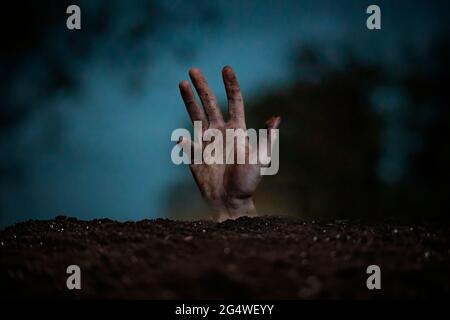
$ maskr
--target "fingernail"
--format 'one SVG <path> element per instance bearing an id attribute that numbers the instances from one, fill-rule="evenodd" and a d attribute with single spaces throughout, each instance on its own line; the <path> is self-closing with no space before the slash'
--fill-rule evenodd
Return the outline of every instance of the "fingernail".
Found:
<path id="1" fill-rule="evenodd" d="M 233 73 L 233 68 L 232 70 L 231 66 L 227 65 L 223 67 L 223 72 L 225 76 L 230 77 L 231 77 Z"/>
<path id="2" fill-rule="evenodd" d="M 200 70 L 196 67 L 191 67 L 189 70 L 189 75 L 198 74 L 200 73 Z"/>

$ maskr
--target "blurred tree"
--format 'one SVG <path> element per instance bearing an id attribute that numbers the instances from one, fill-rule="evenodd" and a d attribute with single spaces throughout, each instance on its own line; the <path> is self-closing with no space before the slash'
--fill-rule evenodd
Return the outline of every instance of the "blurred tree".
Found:
<path id="1" fill-rule="evenodd" d="M 450 171 L 449 167 L 450 159 L 450 145 L 447 140 L 450 135 L 450 126 L 449 91 L 446 87 L 450 80 L 450 66 L 448 59 L 450 52 L 450 44 L 446 38 L 435 43 L 429 55 L 421 58 L 408 59 L 408 71 L 400 81 L 407 93 L 410 101 L 411 113 L 407 123 L 409 128 L 414 131 L 421 130 L 418 138 L 419 148 L 411 155 L 409 169 L 400 182 L 385 189 L 385 210 L 391 214 L 417 220 L 430 219 L 450 223 Z"/>
<path id="2" fill-rule="evenodd" d="M 264 178 L 256 194 L 256 204 L 260 214 L 295 215 L 311 219 L 322 218 L 401 219 L 406 222 L 412 220 L 437 220 L 449 222 L 450 198 L 450 148 L 446 138 L 450 136 L 448 96 L 445 86 L 449 82 L 448 41 L 441 41 L 423 55 L 416 54 L 415 50 L 408 50 L 403 55 L 404 68 L 399 72 L 387 72 L 386 66 L 369 64 L 358 60 L 348 51 L 339 65 L 328 64 L 314 48 L 308 47 L 300 50 L 295 60 L 294 74 L 298 74 L 291 85 L 260 96 L 256 101 L 247 102 L 246 108 L 249 127 L 258 128 L 268 115 L 275 114 L 283 117 L 280 132 L 280 170 L 277 175 Z M 184 182 L 170 191 L 168 210 L 173 216 L 182 217 L 202 216 L 208 211 L 201 202 L 193 183 Z M 407 103 L 404 110 L 394 105 L 390 112 L 400 112 L 401 116 L 393 120 L 408 132 L 407 140 L 385 135 L 389 123 L 388 114 L 377 111 L 373 96 L 377 88 L 395 88 L 394 94 L 405 94 Z M 413 151 L 406 152 L 406 162 L 396 164 L 402 167 L 402 174 L 396 179 L 383 179 L 387 173 L 380 172 L 380 163 L 384 147 L 388 143 L 401 150 L 406 148 L 401 144 L 414 145 Z M 190 199 L 188 207 L 182 199 Z M 179 194 L 174 202 L 173 192 Z"/>
<path id="3" fill-rule="evenodd" d="M 169 47 L 178 57 L 183 58 L 180 54 L 188 44 L 179 39 L 175 42 L 168 31 L 181 27 L 186 20 L 201 22 L 204 26 L 213 26 L 219 19 L 218 11 L 206 1 L 191 3 L 178 2 L 171 4 L 164 1 L 152 0 L 133 1 L 124 7 L 122 1 L 92 1 L 84 0 L 70 1 L 48 0 L 37 1 L 29 0 L 8 1 L 2 5 L 0 20 L 0 29 L 2 41 L 2 49 L 0 53 L 0 68 L 2 76 L 0 80 L 1 105 L 0 114 L 0 134 L 6 129 L 15 126 L 42 105 L 40 101 L 47 101 L 62 90 L 77 90 L 81 80 L 75 77 L 79 74 L 72 69 L 81 63 L 86 63 L 90 57 L 112 42 L 119 44 L 114 52 L 103 58 L 110 59 L 114 64 L 127 63 L 134 64 L 134 76 L 129 80 L 135 80 L 145 64 L 149 63 L 154 59 L 153 48 L 159 45 Z M 66 9 L 71 3 L 81 6 L 82 16 L 82 31 L 69 31 L 66 27 Z M 24 76 L 28 91 L 21 93 Z M 143 53 L 136 48 L 145 48 Z M 139 57 L 134 57 L 138 50 Z M 148 45 L 142 46 L 144 40 Z M 193 50 L 187 50 L 191 55 Z M 126 59 L 131 56 L 136 59 Z"/>
<path id="4" fill-rule="evenodd" d="M 4 2 L 0 11 L 0 31 L 2 42 L 0 53 L 0 188 L 0 195 L 9 194 L 15 186 L 24 185 L 28 169 L 35 156 L 61 148 L 60 137 L 66 125 L 60 111 L 52 108 L 59 97 L 70 97 L 74 99 L 86 90 L 82 70 L 89 70 L 86 66 L 99 65 L 120 75 L 125 90 L 130 89 L 130 94 L 149 87 L 142 84 L 151 70 L 150 66 L 157 61 L 156 52 L 164 51 L 181 60 L 192 56 L 195 52 L 194 39 L 178 36 L 188 22 L 212 29 L 219 20 L 218 10 L 207 1 L 198 1 L 194 3 L 183 1 L 141 0 L 124 3 L 120 0 L 78 0 L 72 1 L 50 0 L 18 0 Z M 80 5 L 82 30 L 72 32 L 66 28 L 66 8 L 72 4 Z M 43 123 L 38 130 L 32 125 L 35 120 Z M 0 198 L 0 221 L 5 212 Z"/>
<path id="5" fill-rule="evenodd" d="M 294 213 L 306 217 L 356 217 L 363 211 L 370 215 L 377 213 L 376 205 L 380 187 L 376 172 L 376 168 L 380 145 L 380 120 L 371 110 L 370 93 L 383 76 L 380 68 L 365 65 L 349 57 L 342 67 L 336 68 L 327 65 L 316 51 L 309 47 L 299 52 L 295 73 L 300 75 L 314 73 L 316 80 L 302 80 L 298 78 L 292 86 L 281 91 L 262 97 L 252 105 L 247 115 L 257 123 L 267 114 L 276 113 L 283 117 L 280 133 L 280 172 L 275 176 L 264 179 L 257 200 L 261 211 L 271 213 Z"/>

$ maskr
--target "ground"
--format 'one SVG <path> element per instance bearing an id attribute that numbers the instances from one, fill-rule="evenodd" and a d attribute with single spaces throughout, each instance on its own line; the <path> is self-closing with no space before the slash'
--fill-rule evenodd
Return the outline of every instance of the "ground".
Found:
<path id="1" fill-rule="evenodd" d="M 450 297 L 450 228 L 441 226 L 381 224 L 366 224 L 344 221 L 327 223 L 276 217 L 243 218 L 217 223 L 210 221 L 176 221 L 161 219 L 122 223 L 106 219 L 89 221 L 81 221 L 74 218 L 59 217 L 50 221 L 30 221 L 14 225 L 0 232 L 0 297 L 152 298 L 161 299 L 184 298 L 269 298 L 280 299 L 349 298 L 383 298 Z M 81 267 L 82 289 L 69 291 L 66 286 L 66 267 L 73 264 Z M 366 267 L 373 264 L 381 268 L 381 290 L 368 290 L 366 286 Z"/>

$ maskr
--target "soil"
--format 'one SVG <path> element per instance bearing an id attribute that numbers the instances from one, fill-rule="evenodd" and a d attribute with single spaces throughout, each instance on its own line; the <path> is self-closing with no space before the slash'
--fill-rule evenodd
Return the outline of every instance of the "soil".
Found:
<path id="1" fill-rule="evenodd" d="M 58 217 L 50 221 L 30 221 L 14 225 L 0 232 L 0 296 L 9 298 L 28 297 L 45 298 L 49 297 L 68 298 L 149 298 L 154 299 L 201 298 L 205 299 L 218 298 L 308 299 L 323 298 L 412 298 L 450 297 L 450 228 L 441 226 L 382 224 L 364 224 L 359 222 L 337 221 L 327 223 L 277 217 L 242 218 L 218 223 L 210 221 L 176 221 L 161 219 L 122 223 L 106 219 L 89 221 L 81 221 L 74 218 Z M 68 290 L 66 286 L 66 267 L 74 264 L 81 268 L 82 290 Z M 381 290 L 368 290 L 366 268 L 373 263 L 381 268 Z"/>

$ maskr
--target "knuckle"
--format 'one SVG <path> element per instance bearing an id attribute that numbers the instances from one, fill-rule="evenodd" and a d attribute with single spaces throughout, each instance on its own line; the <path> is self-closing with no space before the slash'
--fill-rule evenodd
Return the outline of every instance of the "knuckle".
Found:
<path id="1" fill-rule="evenodd" d="M 185 99 L 185 103 L 189 106 L 191 106 L 195 105 L 195 99 L 193 97 L 189 97 Z"/>
<path id="2" fill-rule="evenodd" d="M 199 95 L 201 99 L 206 101 L 207 100 L 211 97 L 210 96 L 207 92 L 201 92 Z"/>
<path id="3" fill-rule="evenodd" d="M 229 99 L 230 102 L 240 103 L 244 101 L 243 100 L 241 96 L 239 95 L 235 95 L 237 96 L 231 96 Z"/>

